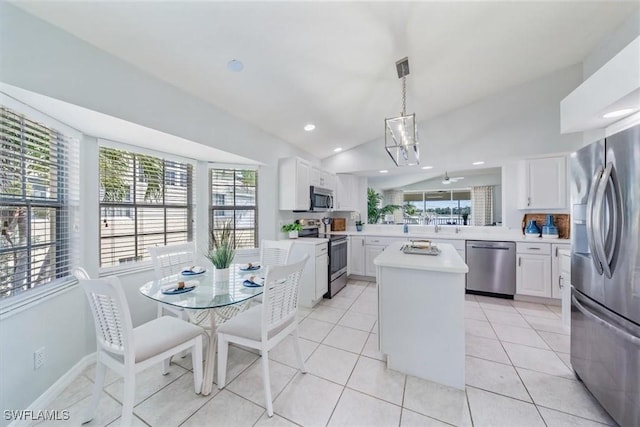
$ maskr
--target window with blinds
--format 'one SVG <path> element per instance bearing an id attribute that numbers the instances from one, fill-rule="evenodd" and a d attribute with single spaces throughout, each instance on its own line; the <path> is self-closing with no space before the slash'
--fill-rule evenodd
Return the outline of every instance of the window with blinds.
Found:
<path id="1" fill-rule="evenodd" d="M 75 249 L 71 247 L 71 199 L 77 199 L 78 143 L 76 139 L 1 106 L 0 111 L 0 298 L 10 297 L 64 279 L 70 275 Z"/>
<path id="2" fill-rule="evenodd" d="M 164 245 L 191 241 L 193 229 L 193 173 L 191 164 L 167 160 L 157 157 L 101 146 L 99 152 L 100 200 L 100 267 L 109 267 L 150 258 L 146 247 L 156 245 Z"/>
<path id="3" fill-rule="evenodd" d="M 242 169 L 210 169 L 210 207 L 210 230 L 214 233 L 219 233 L 226 223 L 230 223 L 233 229 L 232 238 L 236 249 L 257 247 L 258 232 L 257 227 L 257 171 Z"/>

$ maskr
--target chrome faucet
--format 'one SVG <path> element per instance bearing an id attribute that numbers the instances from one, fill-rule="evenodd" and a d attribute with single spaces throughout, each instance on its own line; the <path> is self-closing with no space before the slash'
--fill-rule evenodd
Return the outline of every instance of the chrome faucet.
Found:
<path id="1" fill-rule="evenodd" d="M 440 228 L 440 226 L 436 223 L 434 223 L 434 232 L 437 233 L 439 232 Z"/>
<path id="2" fill-rule="evenodd" d="M 455 228 L 455 232 L 456 234 L 460 233 L 461 230 L 459 226 L 456 226 Z"/>

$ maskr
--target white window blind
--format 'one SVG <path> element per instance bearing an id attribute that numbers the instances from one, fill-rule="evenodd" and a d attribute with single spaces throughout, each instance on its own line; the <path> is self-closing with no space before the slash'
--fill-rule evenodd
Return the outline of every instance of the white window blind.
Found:
<path id="1" fill-rule="evenodd" d="M 72 229 L 78 198 L 78 140 L 2 106 L 0 110 L 0 298 L 11 297 L 42 286 L 66 280 L 77 257 L 78 245 Z"/>
<path id="2" fill-rule="evenodd" d="M 109 267 L 149 258 L 147 247 L 154 245 L 164 245 L 191 241 L 193 230 L 193 173 L 191 164 L 164 159 L 154 156 L 104 146 L 99 149 L 100 201 L 100 267 Z"/>
<path id="3" fill-rule="evenodd" d="M 226 223 L 230 223 L 233 229 L 232 238 L 236 249 L 257 247 L 258 231 L 257 223 L 258 219 L 257 210 L 257 171 L 246 169 L 210 169 L 210 230 L 214 233 L 219 233 Z"/>

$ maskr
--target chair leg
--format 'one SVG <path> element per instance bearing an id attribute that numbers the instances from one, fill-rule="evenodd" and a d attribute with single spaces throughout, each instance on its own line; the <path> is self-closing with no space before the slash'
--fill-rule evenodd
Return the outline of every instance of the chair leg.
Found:
<path id="1" fill-rule="evenodd" d="M 306 369 L 302 355 L 300 345 L 298 330 L 297 326 L 293 332 L 293 344 L 294 346 L 299 367 L 302 373 L 307 373 Z"/>
<path id="2" fill-rule="evenodd" d="M 194 345 L 191 350 L 192 360 L 194 379 L 194 385 L 196 394 L 200 394 L 201 392 L 203 377 L 203 371 L 202 348 L 203 348 L 202 341 L 202 336 L 197 336 Z"/>
<path id="3" fill-rule="evenodd" d="M 133 419 L 133 412 L 135 397 L 135 371 L 130 368 L 125 368 L 124 389 L 124 394 L 122 407 L 121 424 L 123 426 L 131 426 Z"/>
<path id="4" fill-rule="evenodd" d="M 157 306 L 157 317 L 162 317 L 163 315 L 163 310 L 162 303 L 158 303 Z"/>
<path id="5" fill-rule="evenodd" d="M 100 362 L 98 355 L 98 360 L 96 364 L 96 370 L 92 397 L 89 405 L 85 413 L 84 417 L 83 424 L 91 421 L 92 420 L 100 398 L 104 384 L 105 377 L 106 373 L 106 366 Z"/>
<path id="6" fill-rule="evenodd" d="M 272 418 L 273 414 L 273 410 L 272 397 L 270 387 L 269 364 L 268 351 L 264 348 L 262 351 L 262 356 L 261 360 L 263 373 L 263 379 L 265 396 L 265 400 L 267 411 L 267 415 Z"/>
<path id="7" fill-rule="evenodd" d="M 218 334 L 217 340 L 218 348 L 218 385 L 218 389 L 221 389 L 225 387 L 226 381 L 227 357 L 228 355 L 228 342 L 223 334 Z M 216 357 L 213 354 L 212 357 Z"/>
<path id="8" fill-rule="evenodd" d="M 169 358 L 164 359 L 162 363 L 162 375 L 167 375 L 169 372 L 171 357 L 167 357 Z"/>

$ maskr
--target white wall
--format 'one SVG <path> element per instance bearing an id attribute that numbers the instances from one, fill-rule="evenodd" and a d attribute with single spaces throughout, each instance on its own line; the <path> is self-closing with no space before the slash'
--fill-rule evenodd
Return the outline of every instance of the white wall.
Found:
<path id="1" fill-rule="evenodd" d="M 330 157 L 322 161 L 323 166 L 339 173 L 357 171 L 361 172 L 370 171 L 374 173 L 381 169 L 393 169 L 386 178 L 373 177 L 373 185 L 378 188 L 393 188 L 401 185 L 384 185 L 384 180 L 404 179 L 404 185 L 426 179 L 445 170 L 469 170 L 473 161 L 484 160 L 486 167 L 500 166 L 507 160 L 545 154 L 571 151 L 581 143 L 579 135 L 560 135 L 560 101 L 582 82 L 582 66 L 578 64 L 486 98 L 459 109 L 419 123 L 419 132 L 421 165 L 434 165 L 434 171 L 421 171 L 418 166 L 411 182 L 404 176 L 393 176 L 393 170 L 397 169 L 388 157 L 379 155 L 384 152 L 384 142 L 382 133 L 380 139 Z M 420 118 L 420 106 L 415 106 L 416 114 Z M 382 130 L 382 117 L 380 124 Z"/>
<path id="2" fill-rule="evenodd" d="M 277 158 L 298 155 L 318 165 L 319 160 L 223 111 L 146 74 L 125 62 L 119 60 L 5 2 L 0 2 L 0 49 L 2 56 L 0 79 L 5 83 L 64 101 L 262 162 L 258 183 L 260 238 L 275 238 L 283 214 L 278 210 L 277 179 Z M 31 305 L 26 311 L 2 319 L 0 327 L 0 408 L 5 409 L 25 409 L 85 355 L 95 351 L 93 324 L 82 292 L 77 286 L 40 304 Z M 83 165 L 81 191 L 83 219 L 79 225 L 82 234 L 81 263 L 94 275 L 98 273 L 97 147 L 96 135 L 85 135 L 82 141 Z M 139 294 L 138 287 L 153 277 L 149 270 L 122 275 L 122 279 L 132 310 L 134 325 L 155 316 L 155 304 Z M 33 370 L 33 351 L 44 345 L 47 349 L 47 364 L 37 372 Z M 198 220 L 207 220 L 200 209 Z M 180 147 L 176 147 L 174 154 L 180 155 Z M 0 426 L 4 426 L 9 422 L 1 419 Z"/>

